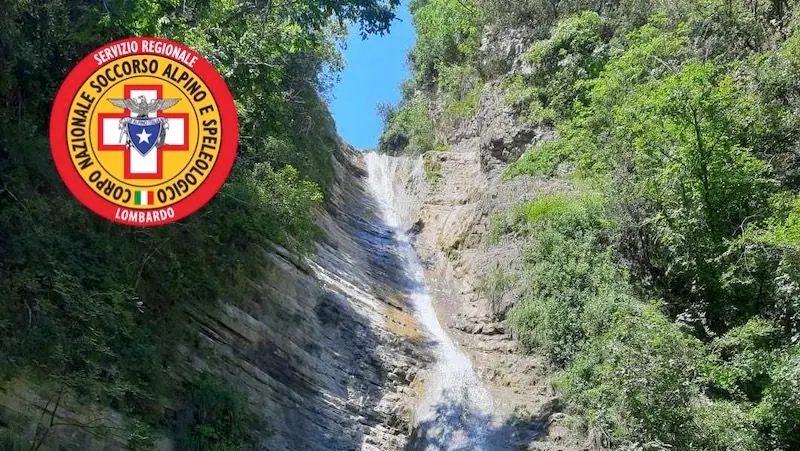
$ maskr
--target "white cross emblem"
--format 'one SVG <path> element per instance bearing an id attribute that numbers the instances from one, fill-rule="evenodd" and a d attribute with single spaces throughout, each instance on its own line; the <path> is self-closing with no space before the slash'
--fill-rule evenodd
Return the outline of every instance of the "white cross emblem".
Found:
<path id="1" fill-rule="evenodd" d="M 126 117 L 135 117 L 134 113 L 126 109 L 121 114 L 98 113 L 99 151 L 125 151 L 124 179 L 163 179 L 163 151 L 188 151 L 188 113 L 150 113 L 147 117 L 165 117 L 168 121 L 164 145 L 143 155 L 134 149 L 128 149 L 125 135 L 120 133 L 120 121 Z M 162 85 L 124 85 L 125 98 L 137 98 L 142 95 L 148 101 L 162 98 Z M 148 142 L 154 138 L 143 132 L 135 138 Z"/>

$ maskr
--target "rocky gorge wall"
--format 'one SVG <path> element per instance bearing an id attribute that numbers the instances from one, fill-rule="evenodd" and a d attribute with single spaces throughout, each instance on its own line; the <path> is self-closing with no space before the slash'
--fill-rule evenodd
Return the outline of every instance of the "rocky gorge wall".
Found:
<path id="1" fill-rule="evenodd" d="M 505 182 L 502 177 L 505 168 L 537 143 L 554 138 L 555 132 L 549 127 L 527 125 L 506 101 L 502 83 L 504 77 L 529 70 L 523 54 L 533 40 L 532 31 L 525 28 L 484 29 L 480 50 L 480 69 L 489 76 L 483 88 L 474 113 L 471 117 L 454 119 L 434 92 L 429 98 L 438 141 L 446 143 L 446 147 L 431 151 L 420 157 L 427 159 L 432 175 L 426 183 L 425 193 L 411 217 L 417 223 L 416 249 L 427 269 L 426 278 L 430 284 L 439 318 L 459 345 L 468 352 L 483 381 L 488 385 L 495 400 L 495 413 L 505 425 L 511 424 L 518 428 L 513 449 L 560 450 L 593 449 L 592 442 L 570 426 L 570 420 L 562 411 L 562 403 L 549 381 L 553 370 L 543 357 L 522 353 L 502 317 L 518 295 L 523 284 L 514 282 L 525 275 L 522 270 L 524 242 L 521 238 L 510 237 L 497 242 L 491 239 L 491 225 L 493 216 L 507 214 L 514 206 L 546 193 L 570 191 L 570 184 L 563 179 L 521 176 Z M 508 284 L 497 295 L 484 288 L 493 274 L 503 274 Z"/>
<path id="2" fill-rule="evenodd" d="M 237 306 L 220 300 L 219 309 L 188 312 L 197 333 L 194 342 L 183 344 L 178 361 L 170 362 L 177 384 L 201 372 L 220 376 L 245 396 L 250 406 L 263 419 L 262 450 L 400 450 L 405 446 L 409 415 L 407 400 L 418 363 L 426 360 L 419 329 L 406 304 L 396 259 L 391 252 L 391 232 L 377 216 L 374 200 L 365 192 L 363 158 L 344 144 L 334 159 L 336 178 L 327 207 L 317 215 L 323 237 L 310 257 L 297 256 L 278 246 L 263 250 L 264 274 L 257 282 L 259 295 Z M 106 450 L 127 449 L 130 437 L 135 433 L 129 419 L 111 409 L 82 404 L 67 392 L 57 399 L 43 394 L 42 389 L 19 377 L 0 388 L 0 426 L 22 431 L 30 443 L 41 442 L 39 450 Z M 160 450 L 173 449 L 175 444 L 164 434 L 155 447 Z M 164 409 L 177 415 L 178 407 L 165 400 Z"/>
<path id="3" fill-rule="evenodd" d="M 316 216 L 323 235 L 309 257 L 296 255 L 277 245 L 263 251 L 263 276 L 256 282 L 259 295 L 236 305 L 220 300 L 219 309 L 188 312 L 196 331 L 195 340 L 182 346 L 178 361 L 170 362 L 177 385 L 201 372 L 220 376 L 245 396 L 251 409 L 263 419 L 262 450 L 342 451 L 347 450 L 384 451 L 408 449 L 410 439 L 420 434 L 414 428 L 414 407 L 425 383 L 423 370 L 432 361 L 427 335 L 414 317 L 401 260 L 396 254 L 393 231 L 382 219 L 376 201 L 367 190 L 367 174 L 363 156 L 343 144 L 333 158 L 336 177 L 325 209 Z M 491 218 L 543 193 L 570 190 L 565 181 L 525 176 L 502 182 L 503 169 L 536 143 L 553 137 L 552 129 L 526 126 L 505 103 L 501 76 L 527 69 L 522 54 L 532 40 L 528 29 L 485 30 L 481 48 L 481 66 L 492 77 L 485 83 L 474 115 L 437 130 L 447 150 L 429 152 L 425 158 L 434 159 L 438 174 L 435 180 L 413 179 L 424 186 L 403 186 L 414 199 L 409 214 L 415 249 L 425 269 L 425 276 L 438 318 L 446 332 L 468 356 L 479 377 L 493 397 L 494 417 L 487 435 L 503 437 L 503 443 L 490 449 L 566 450 L 591 449 L 590 442 L 569 427 L 559 399 L 549 381 L 551 370 L 543 358 L 521 353 L 501 315 L 518 294 L 509 289 L 495 299 L 479 288 L 488 274 L 501 269 L 505 274 L 521 274 L 523 242 L 511 239 L 496 243 L 490 239 Z M 68 393 L 55 399 L 22 378 L 0 387 L 0 426 L 24 430 L 28 438 L 45 437 L 39 450 L 125 450 L 134 431 L 129 419 L 114 410 L 82 404 Z M 175 445 L 165 432 L 156 443 L 156 450 L 174 450 Z M 164 400 L 164 409 L 178 416 L 179 406 Z M 443 108 L 434 103 L 439 123 L 445 122 Z"/>

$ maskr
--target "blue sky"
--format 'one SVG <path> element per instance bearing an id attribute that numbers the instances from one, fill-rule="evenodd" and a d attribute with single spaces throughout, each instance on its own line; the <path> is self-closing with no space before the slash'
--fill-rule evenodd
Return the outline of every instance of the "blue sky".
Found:
<path id="1" fill-rule="evenodd" d="M 371 36 L 366 40 L 362 40 L 356 28 L 352 28 L 343 54 L 346 65 L 340 77 L 340 81 L 333 87 L 330 108 L 336 122 L 338 132 L 347 142 L 359 149 L 376 147 L 382 126 L 376 107 L 380 102 L 394 104 L 400 100 L 400 85 L 408 76 L 407 55 L 414 42 L 414 33 L 412 20 L 407 9 L 407 1 L 403 1 L 397 12 L 398 18 L 392 24 L 390 34 L 382 36 Z"/>

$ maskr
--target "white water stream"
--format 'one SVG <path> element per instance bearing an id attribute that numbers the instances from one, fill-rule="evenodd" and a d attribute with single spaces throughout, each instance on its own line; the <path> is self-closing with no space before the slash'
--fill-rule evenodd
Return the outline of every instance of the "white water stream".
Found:
<path id="1" fill-rule="evenodd" d="M 411 227 L 409 215 L 424 194 L 414 191 L 424 185 L 424 173 L 421 158 L 392 157 L 371 152 L 364 155 L 367 164 L 369 188 L 379 204 L 384 221 L 394 232 L 396 250 L 403 262 L 407 277 L 411 283 L 409 297 L 417 319 L 429 334 L 435 362 L 425 375 L 425 387 L 414 416 L 415 434 L 409 449 L 416 451 L 484 451 L 490 448 L 488 444 L 491 425 L 492 401 L 490 394 L 478 378 L 470 360 L 458 347 L 447 333 L 438 320 L 424 276 L 423 268 L 406 231 Z"/>

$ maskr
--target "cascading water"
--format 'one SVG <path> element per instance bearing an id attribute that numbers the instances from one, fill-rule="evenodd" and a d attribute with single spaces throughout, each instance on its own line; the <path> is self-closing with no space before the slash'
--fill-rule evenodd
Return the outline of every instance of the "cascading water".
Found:
<path id="1" fill-rule="evenodd" d="M 415 451 L 484 451 L 489 449 L 492 400 L 488 391 L 479 380 L 469 359 L 456 345 L 439 322 L 424 277 L 423 268 L 406 231 L 410 225 L 409 215 L 422 193 L 414 192 L 415 187 L 424 186 L 424 172 L 421 159 L 388 156 L 372 152 L 365 155 L 367 165 L 369 187 L 380 206 L 384 221 L 394 232 L 396 250 L 404 263 L 406 274 L 412 285 L 409 289 L 409 296 L 416 317 L 431 337 L 435 363 L 426 374 L 424 392 L 416 408 L 414 419 L 415 433 L 409 448 Z"/>

